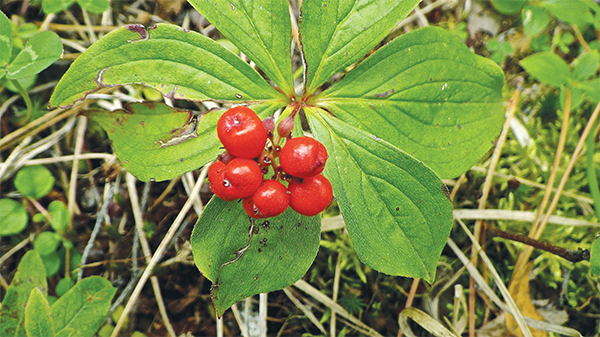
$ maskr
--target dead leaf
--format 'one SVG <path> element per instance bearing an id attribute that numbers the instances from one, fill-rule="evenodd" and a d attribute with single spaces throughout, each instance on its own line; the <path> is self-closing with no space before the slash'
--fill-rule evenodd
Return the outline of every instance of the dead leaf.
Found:
<path id="1" fill-rule="evenodd" d="M 529 278 L 533 263 L 529 262 L 525 268 L 515 271 L 516 274 L 512 277 L 508 290 L 520 312 L 527 317 L 543 321 L 544 319 L 537 311 L 532 301 L 530 293 Z M 506 325 L 507 329 L 511 335 L 521 337 L 523 334 L 518 326 L 516 321 L 512 315 L 506 314 Z M 529 329 L 534 337 L 546 337 L 548 336 L 547 332 L 531 328 Z"/>

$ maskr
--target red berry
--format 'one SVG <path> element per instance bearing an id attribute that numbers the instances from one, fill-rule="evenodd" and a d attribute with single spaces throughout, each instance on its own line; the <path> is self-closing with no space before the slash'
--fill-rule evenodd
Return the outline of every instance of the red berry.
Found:
<path id="1" fill-rule="evenodd" d="M 250 196 L 256 191 L 261 184 L 262 180 L 262 173 L 260 168 L 256 162 L 250 159 L 240 158 L 236 158 L 220 169 L 219 163 L 214 170 L 212 165 L 209 171 L 209 179 L 213 193 L 225 201 L 229 201 Z M 214 165 L 221 162 L 217 161 Z"/>
<path id="2" fill-rule="evenodd" d="M 217 133 L 219 139 L 229 153 L 236 157 L 243 158 L 254 158 L 259 156 L 264 149 L 267 139 L 267 132 L 263 123 L 253 110 L 247 107 L 239 106 L 228 110 L 219 118 L 217 126 Z"/>
<path id="3" fill-rule="evenodd" d="M 299 137 L 287 140 L 279 155 L 280 165 L 285 172 L 296 177 L 307 177 L 314 176 L 322 172 L 328 157 L 326 149 L 319 141 L 309 137 Z"/>
<path id="4" fill-rule="evenodd" d="M 208 178 L 210 185 L 211 191 L 217 196 L 222 199 L 226 201 L 232 201 L 236 199 L 227 196 L 222 183 L 223 179 L 222 169 L 226 166 L 222 161 L 218 160 L 212 164 L 209 168 L 208 174 Z"/>
<path id="5" fill-rule="evenodd" d="M 318 214 L 324 210 L 329 204 L 333 196 L 331 184 L 328 179 L 321 174 L 318 175 L 301 179 L 303 181 L 299 182 L 294 179 L 289 184 L 288 189 L 290 193 L 290 207 L 299 214 L 307 216 L 313 216 Z"/>
<path id="6" fill-rule="evenodd" d="M 285 211 L 288 207 L 290 198 L 286 187 L 278 181 L 268 179 L 270 180 L 264 180 L 261 185 L 253 195 L 243 200 L 243 205 L 244 209 L 249 216 L 255 218 L 264 218 L 277 216 Z"/>

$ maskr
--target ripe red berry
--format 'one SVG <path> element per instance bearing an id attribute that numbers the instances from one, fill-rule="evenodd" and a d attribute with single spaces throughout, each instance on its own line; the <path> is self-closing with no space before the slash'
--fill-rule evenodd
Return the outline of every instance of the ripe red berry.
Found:
<path id="1" fill-rule="evenodd" d="M 328 179 L 321 174 L 311 177 L 303 178 L 301 183 L 293 179 L 289 184 L 288 189 L 290 193 L 290 207 L 299 214 L 307 216 L 313 216 L 318 214 L 324 210 L 329 204 L 333 196 L 331 184 Z"/>
<path id="2" fill-rule="evenodd" d="M 252 196 L 244 199 L 243 204 L 244 209 L 249 216 L 255 218 L 264 218 L 277 216 L 285 211 L 288 207 L 290 198 L 286 187 L 278 181 L 268 179 L 270 180 L 263 180 L 261 185 Z"/>
<path id="3" fill-rule="evenodd" d="M 209 168 L 209 179 L 213 193 L 225 201 L 229 201 L 250 196 L 256 191 L 261 184 L 262 180 L 262 173 L 260 168 L 256 162 L 250 159 L 240 158 L 235 158 L 226 165 L 218 161 Z"/>
<path id="4" fill-rule="evenodd" d="M 239 106 L 228 110 L 219 118 L 217 126 L 217 132 L 219 139 L 227 151 L 236 157 L 243 158 L 254 158 L 259 156 L 264 149 L 267 139 L 267 132 L 263 123 L 253 110 L 247 107 Z"/>
<path id="5" fill-rule="evenodd" d="M 287 140 L 284 146 L 281 150 L 279 158 L 282 169 L 287 173 L 296 177 L 309 177 L 314 176 L 322 172 L 328 157 L 326 149 L 319 141 L 309 137 L 298 137 Z"/>

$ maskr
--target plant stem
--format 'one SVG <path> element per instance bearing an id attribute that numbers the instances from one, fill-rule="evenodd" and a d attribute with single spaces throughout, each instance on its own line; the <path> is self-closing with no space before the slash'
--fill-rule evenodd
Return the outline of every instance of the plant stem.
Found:
<path id="1" fill-rule="evenodd" d="M 596 212 L 597 219 L 600 219 L 600 189 L 596 173 L 596 169 L 594 163 L 594 145 L 595 131 L 592 129 L 588 136 L 586 140 L 586 148 L 587 146 L 586 155 L 587 159 L 586 164 L 586 168 L 587 178 L 591 196 L 594 201 L 593 205 Z"/>
<path id="2" fill-rule="evenodd" d="M 590 259 L 590 251 L 586 249 L 573 250 L 557 246 L 553 244 L 534 239 L 524 235 L 508 232 L 506 232 L 492 226 L 486 225 L 485 228 L 487 236 L 495 236 L 515 241 L 520 242 L 538 249 L 540 249 L 556 255 L 574 263 Z"/>
<path id="3" fill-rule="evenodd" d="M 27 116 L 26 120 L 30 119 L 33 113 L 33 105 L 27 91 L 22 87 L 18 81 L 19 80 L 10 79 L 11 82 L 19 92 L 22 96 L 25 103 L 27 107 Z"/>

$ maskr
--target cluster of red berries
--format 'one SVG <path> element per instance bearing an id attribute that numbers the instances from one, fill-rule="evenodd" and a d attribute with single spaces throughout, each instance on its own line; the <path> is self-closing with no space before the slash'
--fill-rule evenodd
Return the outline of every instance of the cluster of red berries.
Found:
<path id="1" fill-rule="evenodd" d="M 333 195 L 330 181 L 321 174 L 328 157 L 325 147 L 318 141 L 309 137 L 300 137 L 292 138 L 291 133 L 294 125 L 293 118 L 284 118 L 277 127 L 277 134 L 274 140 L 275 121 L 271 116 L 263 121 L 249 108 L 240 106 L 230 109 L 221 116 L 217 125 L 217 134 L 226 151 L 209 168 L 208 177 L 211 189 L 215 195 L 226 201 L 242 199 L 244 209 L 249 216 L 255 218 L 265 218 L 277 216 L 285 211 L 288 206 L 300 214 L 307 216 L 313 216 L 323 211 L 329 204 Z M 273 174 L 272 178 L 265 178 L 271 167 Z M 284 146 L 278 145 L 285 139 Z"/>

